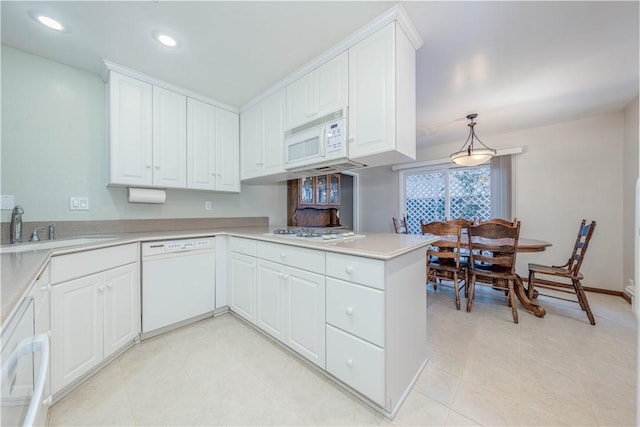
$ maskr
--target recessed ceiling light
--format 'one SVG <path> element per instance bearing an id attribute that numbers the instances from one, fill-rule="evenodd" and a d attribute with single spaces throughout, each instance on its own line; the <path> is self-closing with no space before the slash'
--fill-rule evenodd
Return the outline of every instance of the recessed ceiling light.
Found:
<path id="1" fill-rule="evenodd" d="M 157 36 L 157 40 L 164 45 L 170 47 L 176 47 L 177 45 L 177 41 L 172 37 L 166 34 L 160 33 Z"/>
<path id="2" fill-rule="evenodd" d="M 44 15 L 37 16 L 37 20 L 44 25 L 52 29 L 60 31 L 64 30 L 64 26 L 61 23 L 54 19 Z"/>
<path id="3" fill-rule="evenodd" d="M 69 28 L 65 27 L 61 22 L 36 10 L 29 11 L 29 15 L 36 21 L 52 30 L 63 32 L 70 32 Z"/>

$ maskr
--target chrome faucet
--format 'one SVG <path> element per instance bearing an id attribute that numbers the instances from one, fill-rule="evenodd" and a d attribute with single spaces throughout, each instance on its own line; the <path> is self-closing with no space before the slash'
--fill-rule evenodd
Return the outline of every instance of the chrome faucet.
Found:
<path id="1" fill-rule="evenodd" d="M 10 227 L 10 243 L 13 244 L 18 243 L 22 243 L 22 216 L 24 212 L 23 208 L 19 205 L 16 205 L 13 210 L 12 213 Z"/>
<path id="2" fill-rule="evenodd" d="M 30 242 L 36 242 L 41 240 L 39 236 L 38 231 L 39 231 L 45 228 L 43 227 L 35 227 L 29 239 Z"/>

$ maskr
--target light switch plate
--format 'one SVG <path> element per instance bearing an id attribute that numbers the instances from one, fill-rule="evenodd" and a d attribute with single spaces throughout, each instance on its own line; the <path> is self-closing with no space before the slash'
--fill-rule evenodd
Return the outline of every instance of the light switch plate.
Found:
<path id="1" fill-rule="evenodd" d="M 70 197 L 69 208 L 71 210 L 89 210 L 89 198 L 87 197 Z"/>
<path id="2" fill-rule="evenodd" d="M 205 201 L 205 210 L 210 211 L 212 210 L 212 202 L 210 201 Z"/>
<path id="3" fill-rule="evenodd" d="M 5 210 L 11 210 L 15 207 L 15 202 L 14 195 L 4 195 L 0 196 L 0 209 Z"/>

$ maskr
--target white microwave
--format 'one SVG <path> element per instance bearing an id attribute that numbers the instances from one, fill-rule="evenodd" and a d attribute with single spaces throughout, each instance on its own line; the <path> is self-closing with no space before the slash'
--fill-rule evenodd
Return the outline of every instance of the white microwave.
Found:
<path id="1" fill-rule="evenodd" d="M 285 169 L 297 169 L 329 161 L 347 158 L 347 109 L 342 109 L 289 130 L 285 132 Z"/>

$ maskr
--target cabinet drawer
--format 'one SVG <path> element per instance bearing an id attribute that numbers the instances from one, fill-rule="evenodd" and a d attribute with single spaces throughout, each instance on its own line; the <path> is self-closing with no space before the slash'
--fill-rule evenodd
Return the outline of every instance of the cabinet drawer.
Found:
<path id="1" fill-rule="evenodd" d="M 231 237 L 230 242 L 230 247 L 231 251 L 255 257 L 256 255 L 256 241 L 249 239 L 235 237 Z"/>
<path id="2" fill-rule="evenodd" d="M 53 284 L 88 275 L 138 261 L 139 250 L 137 242 L 130 244 L 99 249 L 89 250 L 81 252 L 53 257 L 51 263 L 51 283 Z"/>
<path id="3" fill-rule="evenodd" d="M 379 290 L 327 277 L 326 286 L 326 321 L 334 326 L 384 348 L 384 292 Z"/>
<path id="4" fill-rule="evenodd" d="M 384 290 L 385 273 L 384 268 L 384 261 L 333 253 L 326 253 L 326 275 L 340 279 L 379 289 Z"/>
<path id="5" fill-rule="evenodd" d="M 324 252 L 315 250 L 286 245 L 266 242 L 257 242 L 257 257 L 271 261 L 321 274 L 325 274 L 325 256 Z"/>
<path id="6" fill-rule="evenodd" d="M 384 350 L 380 348 L 344 332 L 327 324 L 326 331 L 327 369 L 331 374 L 380 405 L 384 407 L 385 389 Z"/>

